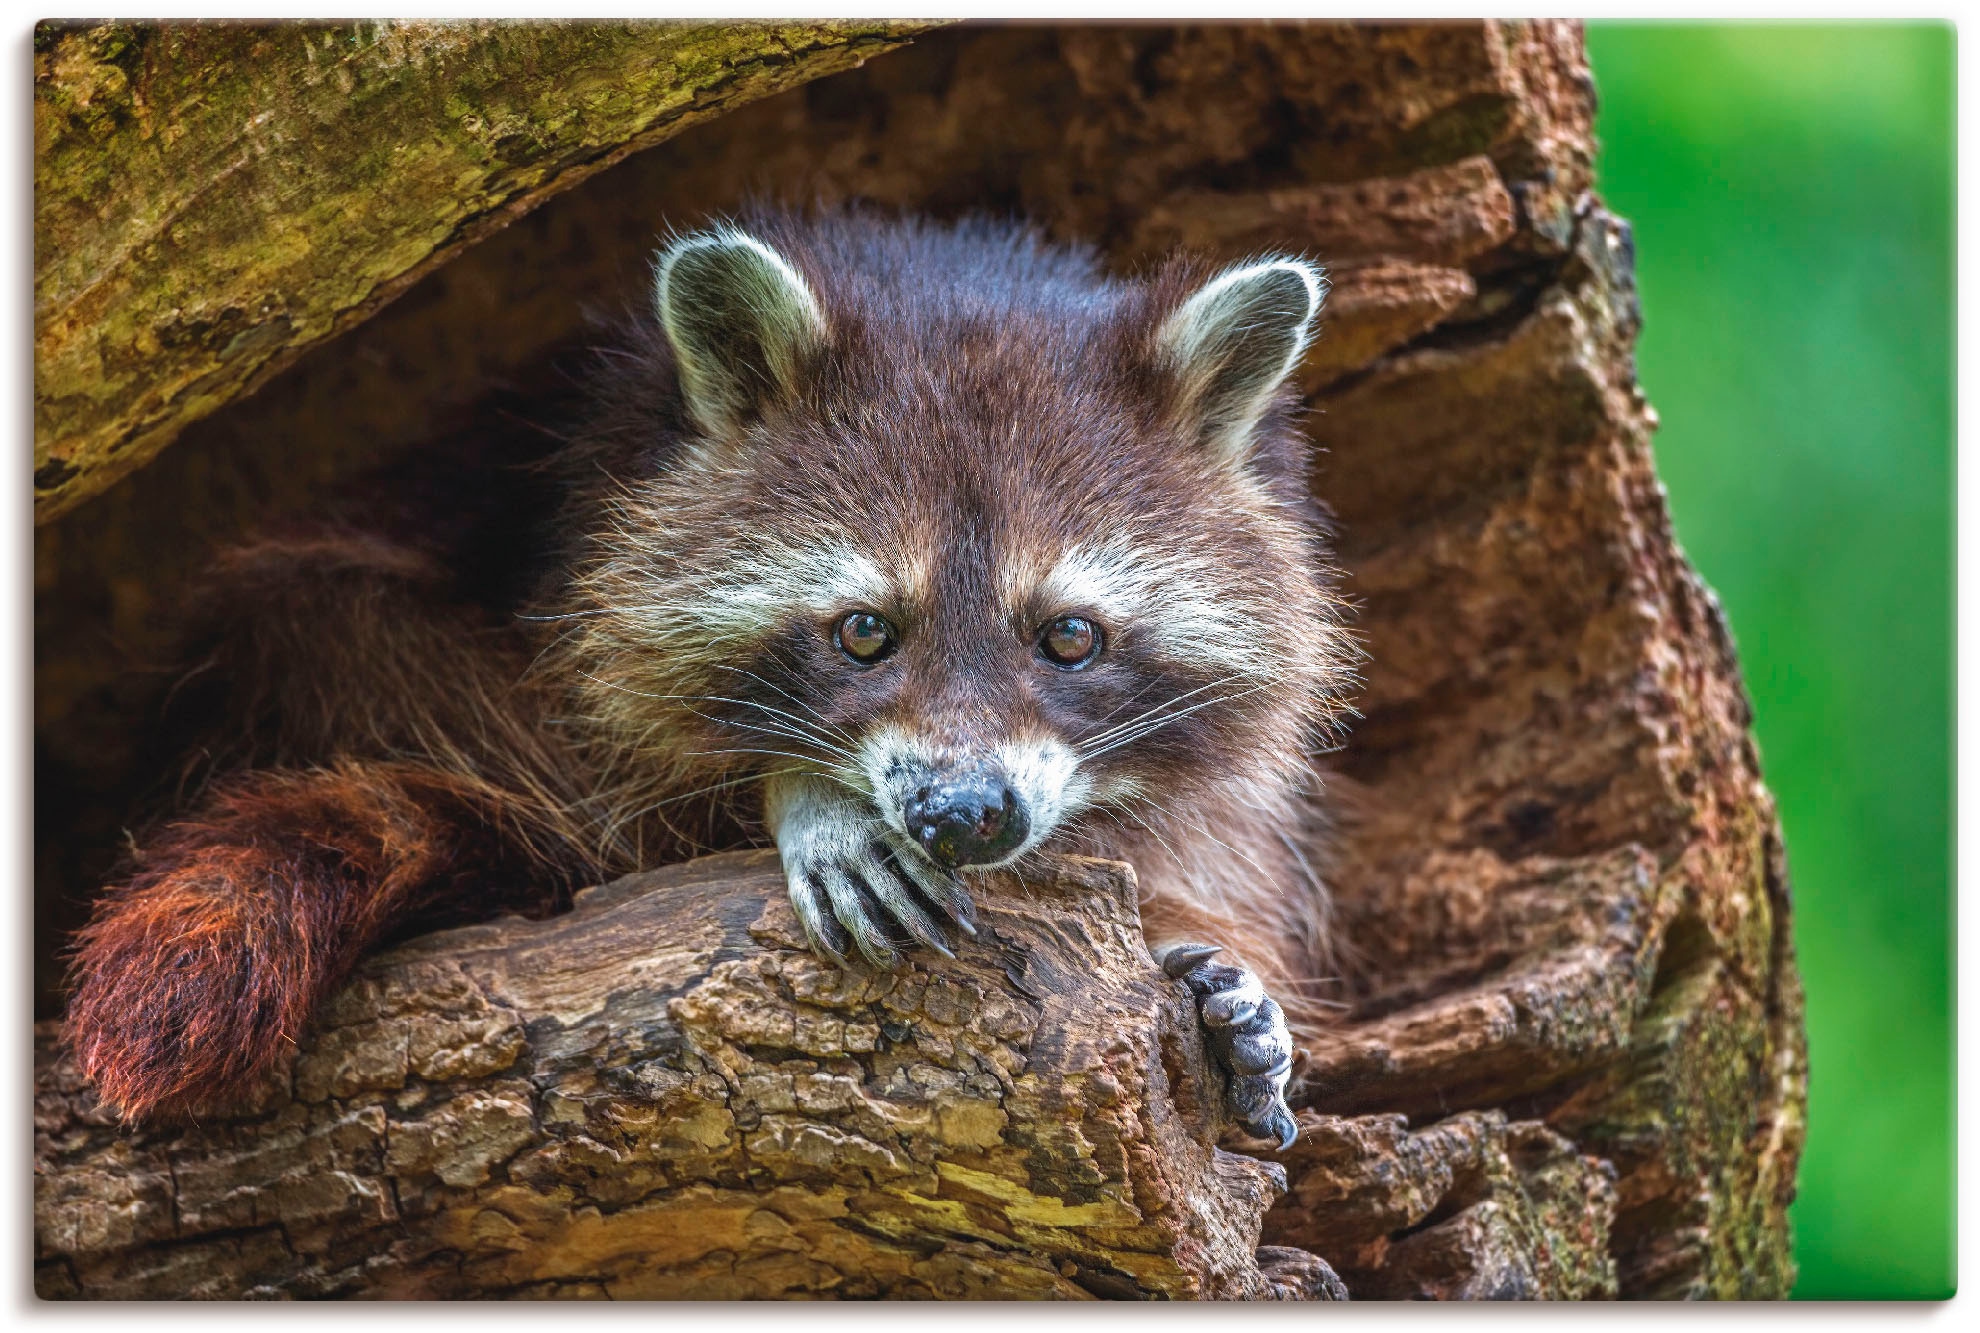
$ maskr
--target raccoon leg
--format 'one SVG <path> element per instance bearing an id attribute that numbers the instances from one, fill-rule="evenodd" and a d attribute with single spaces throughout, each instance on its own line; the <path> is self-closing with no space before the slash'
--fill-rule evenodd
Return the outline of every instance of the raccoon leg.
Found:
<path id="1" fill-rule="evenodd" d="M 781 853 L 794 910 L 813 948 L 843 966 L 852 947 L 876 968 L 891 968 L 900 962 L 900 948 L 910 943 L 894 929 L 945 955 L 951 954 L 937 910 L 966 934 L 974 935 L 973 907 L 959 877 L 931 863 L 854 794 L 823 778 L 781 776 L 766 783 L 766 823 Z"/>
<path id="2" fill-rule="evenodd" d="M 1297 1126 L 1284 1097 L 1293 1066 L 1293 1039 L 1283 1011 L 1250 969 L 1214 961 L 1222 946 L 1193 943 L 1168 944 L 1152 951 L 1167 975 L 1184 983 L 1195 997 L 1209 1048 L 1225 1070 L 1227 1103 L 1242 1125 L 1254 1136 L 1277 1140 L 1282 1152 L 1297 1139 Z"/>
<path id="3" fill-rule="evenodd" d="M 343 979 L 367 944 L 450 896 L 492 895 L 503 885 L 542 884 L 542 867 L 525 865 L 493 830 L 507 822 L 468 781 L 412 765 L 345 763 L 324 770 L 248 773 L 214 792 L 198 815 L 170 826 L 142 853 L 137 874 L 101 899 L 91 922 L 77 937 L 66 1031 L 84 1073 L 127 1120 L 193 1111 L 235 1099 L 269 1068 L 284 1045 L 294 1043 L 315 1004 Z"/>

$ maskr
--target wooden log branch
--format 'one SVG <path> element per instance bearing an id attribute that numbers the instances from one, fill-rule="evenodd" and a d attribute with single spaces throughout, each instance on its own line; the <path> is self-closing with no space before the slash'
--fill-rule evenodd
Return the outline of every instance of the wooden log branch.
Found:
<path id="1" fill-rule="evenodd" d="M 952 962 L 921 954 L 901 973 L 843 970 L 804 951 L 774 852 L 718 856 L 586 892 L 572 913 L 541 923 L 512 919 L 432 936 L 372 960 L 250 1106 L 194 1127 L 120 1132 L 46 1039 L 37 1102 L 37 1289 L 43 1296 L 578 1296 L 706 1298 L 779 1296 L 1321 1298 L 1340 1289 L 1325 1265 L 1296 1248 L 1258 1248 L 1262 1214 L 1285 1189 L 1281 1168 L 1215 1146 L 1224 1118 L 1188 992 L 1159 972 L 1141 941 L 1132 873 L 1115 863 L 1069 860 L 1030 884 L 1006 880 L 982 895 L 981 935 Z"/>
<path id="2" fill-rule="evenodd" d="M 1316 493 L 1332 506 L 1369 656 L 1361 714 L 1329 788 L 1338 933 L 1346 946 L 1339 1025 L 1313 1042 L 1301 1095 L 1302 1141 L 1281 1158 L 1290 1189 L 1263 1219 L 1268 1286 L 1318 1289 L 1317 1254 L 1356 1296 L 1780 1297 L 1793 1283 L 1786 1212 L 1800 1148 L 1806 1066 L 1784 853 L 1724 618 L 1674 543 L 1649 451 L 1655 419 L 1633 377 L 1636 310 L 1630 233 L 1593 195 L 1593 84 L 1571 23 L 953 29 L 694 128 L 582 185 L 436 271 L 406 300 L 197 427 L 153 465 L 37 535 L 37 741 L 59 808 L 37 894 L 47 957 L 61 906 L 89 889 L 87 846 L 115 844 L 121 811 L 104 796 L 140 783 L 130 738 L 143 694 L 105 644 L 143 645 L 204 549 L 271 515 L 308 508 L 326 488 L 402 448 L 442 451 L 468 406 L 547 379 L 586 334 L 579 308 L 612 305 L 641 280 L 654 230 L 732 209 L 749 186 L 931 212 L 1014 211 L 1131 267 L 1180 244 L 1230 258 L 1268 247 L 1311 252 L 1336 271 L 1325 332 L 1305 368 Z M 252 1245 L 291 1265 L 294 1227 L 238 1220 L 200 1240 L 168 1228 L 173 1139 L 121 1138 L 92 1123 L 59 1061 L 42 1075 L 58 1177 L 88 1171 L 102 1206 L 45 1231 L 48 1290 L 111 1280 L 119 1254 L 232 1254 Z M 501 1100 L 519 1075 L 507 1068 L 368 1096 L 387 1126 L 468 1095 Z M 218 1133 L 237 1155 L 286 1115 L 294 1139 L 335 1123 L 299 1072 L 291 1101 Z M 1194 1152 L 1208 1153 L 1190 1079 L 1163 1069 Z M 595 1050 L 647 1049 L 648 1025 L 608 1013 Z M 1227 1280 L 1142 1240 L 1132 1253 L 1171 1255 L 1174 1292 Z M 141 1280 L 158 1294 L 194 1291 L 204 1258 Z M 307 1261 L 321 1275 L 364 1268 L 356 1242 Z M 1036 1274 L 1014 1231 L 993 1228 L 1009 1269 Z M 1072 1261 L 1058 1294 L 1094 1293 L 1092 1262 Z M 497 1208 L 507 1225 L 578 1226 Z M 567 1132 L 621 1151 L 588 1121 Z M 564 1141 L 535 1100 L 533 1127 Z"/>
<path id="3" fill-rule="evenodd" d="M 1350 1118 L 1301 1113 L 1301 1140 L 1284 1160 L 1297 1188 L 1271 1216 L 1268 1235 L 1318 1245 L 1339 1258 L 1343 1280 L 1359 1299 L 1578 1299 L 1614 1297 L 1617 1293 L 1616 1262 L 1609 1250 L 1616 1201 L 1614 1166 L 1579 1152 L 1573 1143 L 1538 1121 L 1509 1122 L 1502 1111 L 1464 1111 L 1412 1132 L 1401 1114 Z"/>
<path id="4" fill-rule="evenodd" d="M 929 26 L 904 23 L 394 22 L 321 24 L 143 23 L 39 26 L 35 40 L 35 262 L 36 517 L 57 515 L 145 462 L 189 424 L 262 383 L 305 349 L 370 314 L 456 252 L 628 154 L 749 101 L 854 65 Z"/>

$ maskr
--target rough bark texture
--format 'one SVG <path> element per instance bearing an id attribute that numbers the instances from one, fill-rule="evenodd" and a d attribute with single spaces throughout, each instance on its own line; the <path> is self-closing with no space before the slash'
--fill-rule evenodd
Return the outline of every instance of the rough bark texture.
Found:
<path id="1" fill-rule="evenodd" d="M 854 65 L 927 25 L 891 23 L 365 22 L 274 26 L 215 23 L 40 25 L 35 38 L 35 153 L 36 506 L 40 519 L 65 511 L 147 460 L 192 422 L 257 386 L 306 348 L 372 313 L 454 252 L 633 151 L 749 101 Z"/>
<path id="2" fill-rule="evenodd" d="M 578 307 L 628 300 L 659 224 L 689 225 L 758 187 L 800 198 L 858 196 L 950 216 L 973 207 L 1020 212 L 1129 266 L 1178 243 L 1234 256 L 1267 246 L 1312 252 L 1335 270 L 1326 332 L 1307 366 L 1317 492 L 1333 505 L 1370 655 L 1358 723 L 1331 788 L 1340 826 L 1331 874 L 1351 963 L 1339 985 L 1342 1020 L 1310 1051 L 1301 1142 L 1284 1158 L 1291 1191 L 1266 1217 L 1264 1240 L 1332 1261 L 1354 1296 L 1781 1296 L 1793 1281 L 1785 1218 L 1801 1141 L 1805 1059 L 1783 855 L 1725 622 L 1673 542 L 1648 447 L 1654 420 L 1633 379 L 1637 318 L 1628 230 L 1590 194 L 1592 87 L 1572 24 L 955 29 L 692 130 L 574 190 L 423 280 L 417 293 L 199 428 L 144 472 L 39 534 L 39 790 L 78 797 L 37 844 L 45 904 L 81 892 L 118 826 L 112 794 L 132 783 L 128 720 L 146 695 L 121 668 L 149 644 L 151 617 L 210 544 L 401 447 L 440 439 L 493 390 L 524 391 L 553 377 L 557 353 L 586 337 Z M 142 1171 L 97 1176 L 107 1209 Z"/>
<path id="3" fill-rule="evenodd" d="M 194 1127 L 123 1134 L 107 1122 L 67 1061 L 43 1043 L 37 1103 L 37 1286 L 42 1295 L 722 1298 L 799 1296 L 1307 1299 L 1339 1290 L 1325 1264 L 1295 1249 L 1257 1250 L 1262 1214 L 1284 1188 L 1280 1168 L 1214 1146 L 1221 1119 L 1188 992 L 1157 970 L 1141 941 L 1131 872 L 1115 863 L 1073 860 L 1029 884 L 1000 883 L 983 896 L 982 936 L 953 961 L 921 958 L 901 973 L 843 971 L 804 950 L 773 851 L 715 857 L 586 892 L 573 912 L 544 923 L 510 920 L 431 936 L 371 961 L 251 1107 Z"/>

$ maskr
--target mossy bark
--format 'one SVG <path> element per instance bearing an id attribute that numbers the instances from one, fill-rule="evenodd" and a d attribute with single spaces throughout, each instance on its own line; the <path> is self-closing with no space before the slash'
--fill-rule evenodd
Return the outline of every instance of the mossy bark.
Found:
<path id="1" fill-rule="evenodd" d="M 908 23 L 392 22 L 324 24 L 130 23 L 38 26 L 35 41 L 35 320 L 37 517 L 57 515 L 145 462 L 193 421 L 251 390 L 309 346 L 367 316 L 455 252 L 631 152 L 760 97 L 854 65 L 927 26 Z"/>
<path id="2" fill-rule="evenodd" d="M 586 333 L 578 309 L 618 301 L 642 279 L 657 220 L 692 226 L 766 181 L 796 198 L 854 196 L 947 217 L 975 208 L 1019 212 L 1127 268 L 1180 243 L 1234 258 L 1266 247 L 1311 252 L 1336 271 L 1326 330 L 1305 369 L 1318 494 L 1332 506 L 1369 656 L 1358 722 L 1328 791 L 1338 830 L 1330 870 L 1349 967 L 1334 993 L 1344 1013 L 1308 1052 L 1300 1144 L 1283 1157 L 1291 1189 L 1263 1223 L 1267 1243 L 1320 1255 L 1361 1296 L 1780 1297 L 1792 1283 L 1786 1216 L 1801 1140 L 1806 1068 L 1784 858 L 1732 646 L 1717 605 L 1676 549 L 1649 451 L 1655 420 L 1633 377 L 1637 313 L 1630 233 L 1592 194 L 1593 88 L 1573 24 L 1323 25 L 954 29 L 700 126 L 576 189 L 425 278 L 419 300 L 400 303 L 200 427 L 151 467 L 38 534 L 37 728 L 47 789 L 74 796 L 41 843 L 43 908 L 88 889 L 89 846 L 114 846 L 119 814 L 104 794 L 136 781 L 127 737 L 147 693 L 105 643 L 140 651 L 202 551 L 407 447 L 442 451 L 463 405 L 545 382 Z"/>

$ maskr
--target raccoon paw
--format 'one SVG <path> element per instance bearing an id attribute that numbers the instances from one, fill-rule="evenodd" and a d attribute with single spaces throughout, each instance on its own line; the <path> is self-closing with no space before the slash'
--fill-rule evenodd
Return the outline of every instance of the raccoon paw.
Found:
<path id="1" fill-rule="evenodd" d="M 871 818 L 861 819 L 849 811 L 819 811 L 808 818 L 786 819 L 776 833 L 791 900 L 806 937 L 815 950 L 844 966 L 853 947 L 873 966 L 887 970 L 899 964 L 902 949 L 916 941 L 952 958 L 944 917 L 964 933 L 974 936 L 973 907 L 959 877 L 934 865 Z"/>
<path id="2" fill-rule="evenodd" d="M 1196 999 L 1209 1050 L 1225 1071 L 1227 1104 L 1245 1129 L 1255 1136 L 1275 1140 L 1283 1152 L 1297 1139 L 1297 1124 L 1283 1095 L 1292 1071 L 1293 1042 L 1282 1010 L 1248 969 L 1210 961 L 1222 948 L 1201 943 L 1180 943 L 1157 950 L 1157 960 L 1169 977 L 1183 981 Z"/>

